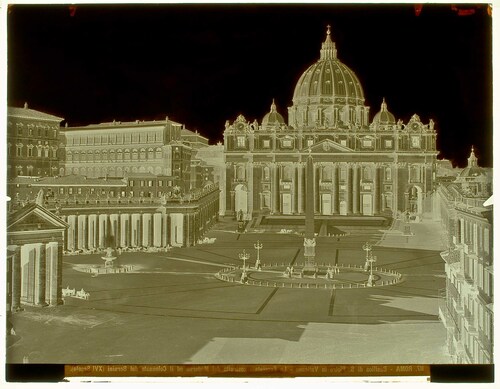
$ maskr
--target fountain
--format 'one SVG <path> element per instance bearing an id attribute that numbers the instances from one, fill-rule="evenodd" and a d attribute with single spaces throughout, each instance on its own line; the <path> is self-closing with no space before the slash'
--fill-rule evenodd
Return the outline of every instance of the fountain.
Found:
<path id="1" fill-rule="evenodd" d="M 114 261 L 117 257 L 114 252 L 114 250 L 110 247 L 109 247 L 105 249 L 106 255 L 102 257 L 101 257 L 105 262 L 105 268 L 113 268 L 114 266 Z"/>

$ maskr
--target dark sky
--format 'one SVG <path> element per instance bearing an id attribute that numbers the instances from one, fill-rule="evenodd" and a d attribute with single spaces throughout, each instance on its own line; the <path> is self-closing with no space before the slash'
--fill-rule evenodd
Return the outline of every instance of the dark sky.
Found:
<path id="1" fill-rule="evenodd" d="M 474 14 L 462 17 L 448 5 L 425 5 L 417 17 L 413 5 L 232 5 L 196 5 L 104 6 L 77 6 L 73 17 L 68 6 L 11 6 L 8 15 L 8 101 L 10 106 L 21 106 L 28 100 L 29 107 L 64 117 L 71 126 L 117 120 L 145 120 L 169 117 L 208 137 L 213 144 L 221 140 L 225 121 L 234 119 L 241 113 L 250 120 L 262 118 L 274 97 L 281 113 L 286 117 L 296 82 L 304 70 L 318 59 L 321 45 L 325 38 L 326 25 L 332 24 L 332 37 L 337 46 L 338 58 L 356 73 L 363 87 L 371 118 L 379 110 L 382 97 L 386 98 L 390 112 L 405 122 L 416 112 L 426 124 L 431 117 L 437 124 L 440 154 L 463 166 L 473 144 L 482 165 L 492 166 L 492 104 L 491 19 L 484 5 L 474 9 Z"/>

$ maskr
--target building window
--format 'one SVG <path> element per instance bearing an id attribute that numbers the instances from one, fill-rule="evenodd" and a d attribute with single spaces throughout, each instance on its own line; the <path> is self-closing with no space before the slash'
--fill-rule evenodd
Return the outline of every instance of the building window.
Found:
<path id="1" fill-rule="evenodd" d="M 347 174 L 346 167 L 342 166 L 340 169 L 340 179 L 344 181 L 347 179 Z"/>
<path id="2" fill-rule="evenodd" d="M 386 181 L 390 181 L 392 178 L 392 173 L 391 168 L 387 167 L 385 170 L 385 179 Z"/>
<path id="3" fill-rule="evenodd" d="M 140 158 L 141 160 L 145 160 L 146 158 L 146 150 L 144 149 L 140 149 Z"/>
<path id="4" fill-rule="evenodd" d="M 237 167 L 237 179 L 240 180 L 244 180 L 245 178 L 245 170 L 244 166 L 241 166 L 241 165 Z"/>
<path id="5" fill-rule="evenodd" d="M 269 167 L 265 166 L 267 167 L 264 167 L 263 172 L 264 180 L 268 181 L 270 178 L 270 171 Z"/>
<path id="6" fill-rule="evenodd" d="M 77 188 L 77 192 L 79 195 L 82 194 L 82 189 L 83 188 L 79 187 Z"/>
<path id="7" fill-rule="evenodd" d="M 410 178 L 411 182 L 420 182 L 421 180 L 421 174 L 420 167 L 418 166 L 412 166 L 410 169 Z"/>
<path id="8" fill-rule="evenodd" d="M 153 181 L 152 180 L 148 180 L 148 187 L 152 187 L 153 185 Z"/>
<path id="9" fill-rule="evenodd" d="M 307 147 L 309 147 L 313 146 L 314 142 L 314 139 L 307 139 Z"/>
<path id="10" fill-rule="evenodd" d="M 162 150 L 159 146 L 157 149 L 156 147 L 156 157 L 157 159 L 161 159 L 162 157 Z"/>
<path id="11" fill-rule="evenodd" d="M 237 139 L 237 147 L 240 148 L 245 148 L 246 144 L 246 138 L 243 136 L 238 136 Z"/>
<path id="12" fill-rule="evenodd" d="M 69 195 L 73 194 L 73 189 L 74 188 L 70 187 L 68 189 L 68 194 L 71 194 Z"/>
<path id="13" fill-rule="evenodd" d="M 161 187 L 163 187 L 163 180 L 159 180 L 158 182 L 158 186 Z"/>
<path id="14" fill-rule="evenodd" d="M 392 139 L 386 139 L 385 142 L 385 148 L 392 148 L 392 141 L 393 143 Z"/>
<path id="15" fill-rule="evenodd" d="M 64 194 L 64 189 L 65 188 L 61 187 L 59 189 L 59 194 L 62 195 Z"/>
<path id="16" fill-rule="evenodd" d="M 45 146 L 44 151 L 44 157 L 47 158 L 49 157 L 49 147 L 47 146 Z"/>
<path id="17" fill-rule="evenodd" d="M 132 180 L 129 181 L 129 186 L 134 186 L 134 181 Z"/>
<path id="18" fill-rule="evenodd" d="M 265 148 L 270 148 L 270 140 L 268 139 L 264 139 L 262 143 L 264 149 Z"/>
<path id="19" fill-rule="evenodd" d="M 22 156 L 22 151 L 23 145 L 21 144 L 17 144 L 16 147 L 16 156 L 18 157 Z"/>
<path id="20" fill-rule="evenodd" d="M 37 155 L 38 157 L 42 157 L 42 147 L 43 146 L 39 145 L 37 147 Z"/>
<path id="21" fill-rule="evenodd" d="M 138 158 L 138 151 L 137 149 L 133 149 L 132 152 L 132 160 L 137 160 Z"/>
<path id="22" fill-rule="evenodd" d="M 420 146 L 420 137 L 418 136 L 412 136 L 411 139 L 411 146 L 414 148 L 419 148 Z"/>
<path id="23" fill-rule="evenodd" d="M 366 166 L 363 170 L 363 180 L 370 181 L 368 180 L 372 180 L 372 172 L 371 168 L 367 167 Z"/>
<path id="24" fill-rule="evenodd" d="M 282 142 L 282 147 L 287 148 L 291 148 L 292 146 L 292 140 L 290 139 L 283 139 Z"/>
<path id="25" fill-rule="evenodd" d="M 109 195 L 110 197 L 114 197 L 115 193 L 114 190 L 110 190 Z"/>
<path id="26" fill-rule="evenodd" d="M 343 146 L 347 147 L 347 141 L 346 139 L 342 139 L 341 141 L 340 139 L 340 144 Z"/>
<path id="27" fill-rule="evenodd" d="M 374 142 L 370 139 L 363 139 L 362 142 L 362 147 L 372 147 L 373 143 Z"/>
<path id="28" fill-rule="evenodd" d="M 145 181 L 143 180 L 140 181 L 140 186 L 143 187 L 145 186 Z"/>
<path id="29" fill-rule="evenodd" d="M 33 157 L 33 147 L 35 146 L 31 145 L 28 145 L 27 148 L 27 156 L 29 157 Z"/>
<path id="30" fill-rule="evenodd" d="M 23 135 L 22 124 L 18 124 L 17 127 L 17 134 L 18 136 L 22 136 Z"/>
<path id="31" fill-rule="evenodd" d="M 31 166 L 27 166 L 27 174 L 28 176 L 32 176 L 33 174 L 33 166 L 29 165 Z"/>

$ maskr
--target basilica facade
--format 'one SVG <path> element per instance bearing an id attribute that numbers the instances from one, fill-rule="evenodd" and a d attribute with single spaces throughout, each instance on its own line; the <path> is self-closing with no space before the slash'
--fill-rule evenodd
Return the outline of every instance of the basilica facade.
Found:
<path id="1" fill-rule="evenodd" d="M 288 108 L 288 124 L 280 113 L 274 101 L 261 122 L 249 121 L 241 114 L 233 122 L 226 121 L 224 133 L 225 176 L 221 206 L 226 215 L 243 214 L 247 220 L 258 214 L 285 215 L 303 215 L 305 211 L 305 161 L 310 154 L 314 159 L 314 206 L 316 215 L 357 215 L 364 216 L 405 214 L 418 221 L 430 208 L 436 165 L 436 133 L 432 119 L 425 125 L 416 113 L 405 124 L 391 113 L 385 100 L 381 102 L 380 109 L 370 122 L 369 106 L 365 106 L 363 89 L 355 73 L 337 58 L 337 51 L 329 29 L 320 51 L 320 58 L 303 73 L 296 84 L 292 106 Z"/>

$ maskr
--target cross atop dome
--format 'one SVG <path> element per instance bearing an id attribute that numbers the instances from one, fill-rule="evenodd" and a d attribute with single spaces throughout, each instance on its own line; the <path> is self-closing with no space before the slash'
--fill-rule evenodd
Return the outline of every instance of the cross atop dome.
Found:
<path id="1" fill-rule="evenodd" d="M 327 24 L 327 33 L 325 41 L 322 43 L 322 47 L 320 51 L 320 60 L 327 60 L 336 59 L 337 54 L 337 50 L 336 49 L 335 44 L 331 39 L 331 26 Z"/>
<path id="2" fill-rule="evenodd" d="M 387 111 L 387 104 L 385 100 L 385 97 L 383 97 L 383 100 L 381 106 L 381 111 Z"/>
<path id="3" fill-rule="evenodd" d="M 270 109 L 271 114 L 273 112 L 277 112 L 276 104 L 275 103 L 275 99 L 273 98 L 271 106 L 271 111 Z"/>

